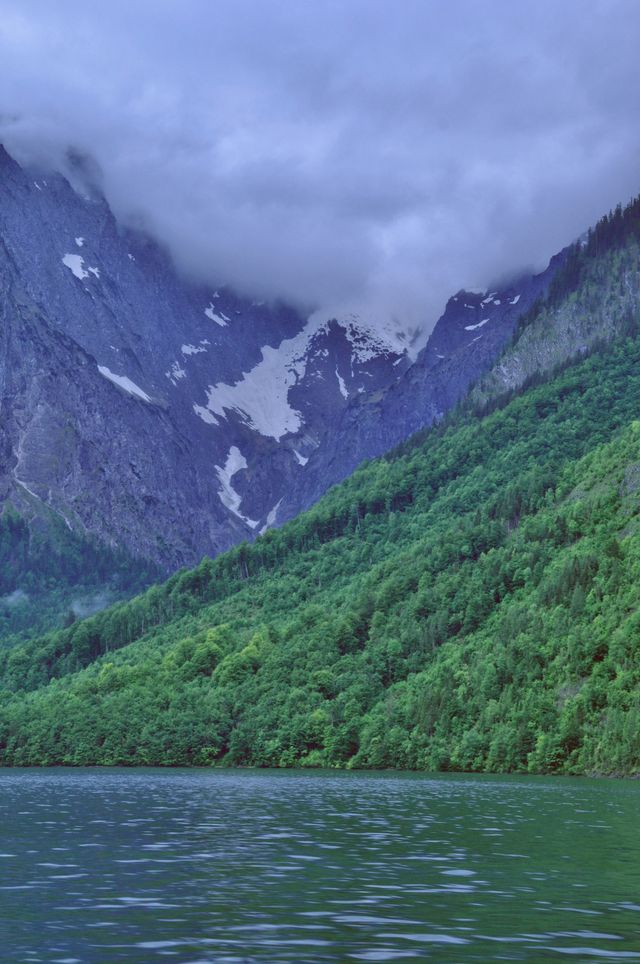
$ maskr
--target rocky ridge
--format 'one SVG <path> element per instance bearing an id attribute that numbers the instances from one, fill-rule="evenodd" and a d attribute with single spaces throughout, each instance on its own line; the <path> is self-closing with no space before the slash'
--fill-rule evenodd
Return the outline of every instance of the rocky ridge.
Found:
<path id="1" fill-rule="evenodd" d="M 0 465 L 0 497 L 28 518 L 41 505 L 56 511 L 74 531 L 90 533 L 108 544 L 158 563 L 167 571 L 195 562 L 279 524 L 314 502 L 329 486 L 347 476 L 362 460 L 378 456 L 416 431 L 441 418 L 493 364 L 512 337 L 520 318 L 546 290 L 563 256 L 555 257 L 542 275 L 524 277 L 497 291 L 454 294 L 417 359 L 410 352 L 410 336 L 382 334 L 361 318 L 307 318 L 287 305 L 257 303 L 223 286 L 206 287 L 179 276 L 165 251 L 146 236 L 120 227 L 99 192 L 74 188 L 61 175 L 24 170 L 0 147 L 0 398 L 3 444 Z"/>

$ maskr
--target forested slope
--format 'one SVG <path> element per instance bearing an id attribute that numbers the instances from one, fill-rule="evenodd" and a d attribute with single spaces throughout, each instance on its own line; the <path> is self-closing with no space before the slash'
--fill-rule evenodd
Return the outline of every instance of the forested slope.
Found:
<path id="1" fill-rule="evenodd" d="M 77 617 L 105 607 L 119 599 L 128 598 L 145 588 L 161 575 L 158 567 L 122 551 L 107 548 L 90 535 L 71 531 L 60 516 L 43 506 L 40 501 L 25 492 L 25 497 L 34 505 L 30 517 L 26 518 L 6 504 L 0 517 L 0 647 L 9 647 L 26 636 L 74 622 Z"/>
<path id="2" fill-rule="evenodd" d="M 636 199 L 624 208 L 620 207 L 599 221 L 586 237 L 566 250 L 563 267 L 554 276 L 546 298 L 533 306 L 520 320 L 511 344 L 506 347 L 498 361 L 471 392 L 471 400 L 476 403 L 504 395 L 505 391 L 517 389 L 579 353 L 584 352 L 626 330 L 633 330 L 640 306 L 640 199 Z"/>
<path id="3" fill-rule="evenodd" d="M 466 410 L 382 460 L 364 466 L 308 512 L 279 530 L 178 575 L 134 600 L 0 656 L 0 764 L 138 764 L 317 765 L 629 773 L 640 769 L 640 347 L 636 318 L 627 319 L 628 335 L 484 414 Z"/>

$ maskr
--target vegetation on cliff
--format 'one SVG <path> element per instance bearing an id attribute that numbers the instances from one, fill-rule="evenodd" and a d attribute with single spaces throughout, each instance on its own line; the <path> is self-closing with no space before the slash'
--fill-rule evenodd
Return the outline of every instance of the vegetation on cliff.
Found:
<path id="1" fill-rule="evenodd" d="M 0 646 L 10 647 L 20 640 L 51 628 L 71 625 L 78 618 L 141 591 L 159 576 L 159 569 L 124 552 L 109 549 L 89 535 L 70 531 L 63 519 L 44 507 L 33 497 L 36 509 L 30 522 L 9 504 L 0 516 Z"/>
<path id="2" fill-rule="evenodd" d="M 387 457 L 365 465 L 297 520 L 147 591 L 144 595 L 0 654 L 0 764 L 118 764 L 396 767 L 501 771 L 632 773 L 640 770 L 640 345 L 637 308 L 625 316 L 624 336 L 559 370 L 545 382 L 487 400 L 480 411 L 464 406 L 444 424 L 409 441 Z M 573 290 L 552 299 L 583 298 L 584 290 Z"/>
<path id="3" fill-rule="evenodd" d="M 640 622 L 640 430 L 640 341 L 625 339 L 480 419 L 465 415 L 390 458 L 367 465 L 297 520 L 151 590 L 134 600 L 4 653 L 1 659 L 0 760 L 4 763 L 333 765 L 578 772 L 631 772 L 640 767 Z"/>

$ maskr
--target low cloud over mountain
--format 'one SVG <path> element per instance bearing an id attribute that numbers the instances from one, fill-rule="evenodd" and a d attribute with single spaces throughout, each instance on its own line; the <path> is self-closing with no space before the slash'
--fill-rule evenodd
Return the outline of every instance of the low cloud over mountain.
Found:
<path id="1" fill-rule="evenodd" d="M 0 139 L 19 160 L 68 166 L 68 148 L 89 156 L 109 202 L 123 220 L 144 225 L 169 246 L 179 266 L 198 277 L 231 284 L 254 297 L 284 297 L 308 309 L 366 309 L 409 325 L 432 326 L 450 292 L 461 286 L 487 286 L 499 272 L 541 265 L 544 257 L 576 236 L 603 211 L 640 190 L 640 60 L 637 55 L 640 9 L 635 0 L 584 3 L 543 0 L 528 5 L 495 0 L 488 19 L 483 5 L 467 0 L 442 3 L 407 0 L 399 5 L 369 0 L 316 4 L 230 0 L 152 0 L 103 4 L 2 0 L 0 7 Z"/>

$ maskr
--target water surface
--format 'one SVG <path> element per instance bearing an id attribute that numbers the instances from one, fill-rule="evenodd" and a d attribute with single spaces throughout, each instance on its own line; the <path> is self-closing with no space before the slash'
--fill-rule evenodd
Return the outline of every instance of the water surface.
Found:
<path id="1" fill-rule="evenodd" d="M 556 779 L 273 771 L 106 770 L 0 770 L 0 959 L 13 962 L 103 962 L 392 961 L 408 959 L 441 962 L 529 961 L 640 962 L 640 782 Z"/>

